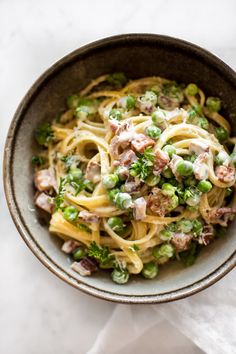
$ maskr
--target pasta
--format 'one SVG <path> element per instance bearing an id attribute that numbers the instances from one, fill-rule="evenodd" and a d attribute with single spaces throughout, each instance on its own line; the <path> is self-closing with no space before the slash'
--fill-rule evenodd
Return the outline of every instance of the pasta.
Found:
<path id="1" fill-rule="evenodd" d="M 205 98 L 204 92 L 195 84 L 181 85 L 160 77 L 149 77 L 128 81 L 124 74 L 118 73 L 110 75 L 104 75 L 94 80 L 78 94 L 73 94 L 67 98 L 67 109 L 51 123 L 43 123 L 36 131 L 36 139 L 43 148 L 40 154 L 31 159 L 35 166 L 36 205 L 51 215 L 49 230 L 64 240 L 62 250 L 71 255 L 74 260 L 71 268 L 86 277 L 99 268 L 111 270 L 112 280 L 119 284 L 127 283 L 130 274 L 140 274 L 149 279 L 156 277 L 160 268 L 167 262 L 175 259 L 183 261 L 187 265 L 191 265 L 202 247 L 206 246 L 222 234 L 236 212 L 234 195 L 236 154 L 234 146 L 234 138 L 230 138 L 230 124 L 220 113 L 221 101 L 214 97 Z"/>

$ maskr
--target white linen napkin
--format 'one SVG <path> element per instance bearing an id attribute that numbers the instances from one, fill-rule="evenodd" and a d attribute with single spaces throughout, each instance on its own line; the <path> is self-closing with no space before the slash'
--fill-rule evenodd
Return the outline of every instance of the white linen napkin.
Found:
<path id="1" fill-rule="evenodd" d="M 236 284 L 235 280 L 236 270 L 233 270 L 230 274 L 208 289 L 188 298 L 170 303 L 153 305 L 117 305 L 102 331 L 98 335 L 95 342 L 87 354 L 106 354 L 110 353 L 123 354 L 141 354 L 145 353 L 176 354 L 199 354 L 204 352 L 208 354 L 236 354 Z"/>

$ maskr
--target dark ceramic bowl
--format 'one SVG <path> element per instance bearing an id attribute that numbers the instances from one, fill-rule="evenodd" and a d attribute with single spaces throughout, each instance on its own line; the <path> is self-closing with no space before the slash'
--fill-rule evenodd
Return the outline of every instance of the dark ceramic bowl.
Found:
<path id="1" fill-rule="evenodd" d="M 70 262 L 67 257 L 60 249 L 60 240 L 56 237 L 49 234 L 47 226 L 39 211 L 35 209 L 33 199 L 34 193 L 32 183 L 33 173 L 30 161 L 32 156 L 37 150 L 33 137 L 33 132 L 40 122 L 51 119 L 64 108 L 65 98 L 70 94 L 78 91 L 92 79 L 102 74 L 122 71 L 126 73 L 128 77 L 133 78 L 156 75 L 182 82 L 195 82 L 205 91 L 207 95 L 218 96 L 222 99 L 224 114 L 229 120 L 232 126 L 234 135 L 236 131 L 236 122 L 234 118 L 236 111 L 236 75 L 231 69 L 215 56 L 204 50 L 194 45 L 184 41 L 164 36 L 144 34 L 130 34 L 117 36 L 101 40 L 85 46 L 66 56 L 46 71 L 36 82 L 28 92 L 19 106 L 11 124 L 6 142 L 4 166 L 4 175 L 5 189 L 8 205 L 13 219 L 21 235 L 28 246 L 44 265 L 67 283 L 87 293 L 104 299 L 126 303 L 157 303 L 170 301 L 186 297 L 199 291 L 214 283 L 232 269 L 236 263 L 236 247 L 235 222 L 228 228 L 227 237 L 223 240 L 219 240 L 205 248 L 193 266 L 185 269 L 179 264 L 170 264 L 162 269 L 157 279 L 151 280 L 145 280 L 138 277 L 134 278 L 127 284 L 123 286 L 114 284 L 107 273 L 100 272 L 91 277 L 83 278 L 70 269 Z"/>

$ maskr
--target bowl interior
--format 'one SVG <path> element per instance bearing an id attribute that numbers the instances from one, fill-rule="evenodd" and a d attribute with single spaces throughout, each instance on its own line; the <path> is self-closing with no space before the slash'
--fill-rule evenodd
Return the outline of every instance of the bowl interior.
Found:
<path id="1" fill-rule="evenodd" d="M 122 295 L 133 296 L 128 300 L 135 303 L 135 297 L 148 302 L 147 295 L 153 297 L 165 294 L 164 299 L 169 301 L 174 293 L 183 288 L 190 287 L 212 273 L 228 260 L 236 250 L 235 222 L 229 227 L 226 239 L 220 240 L 205 248 L 193 267 L 185 268 L 178 264 L 171 264 L 161 269 L 159 278 L 147 281 L 137 277 L 124 286 L 115 285 L 106 272 L 97 273 L 92 277 L 82 278 L 70 269 L 70 259 L 60 251 L 61 241 L 56 237 L 49 234 L 45 215 L 36 210 L 33 202 L 34 192 L 32 180 L 33 174 L 31 163 L 31 156 L 36 153 L 38 149 L 33 138 L 33 132 L 39 123 L 46 120 L 50 121 L 65 108 L 65 99 L 69 94 L 77 92 L 91 80 L 102 74 L 123 71 L 130 78 L 136 78 L 155 75 L 186 83 L 193 82 L 197 83 L 207 95 L 219 96 L 223 102 L 224 115 L 230 120 L 234 132 L 236 132 L 236 123 L 233 115 L 236 111 L 236 89 L 235 78 L 229 68 L 208 53 L 184 42 L 165 37 L 142 35 L 130 36 L 126 35 L 98 42 L 80 49 L 63 59 L 48 71 L 33 87 L 22 102 L 10 131 L 9 140 L 12 144 L 7 167 L 8 171 L 6 185 L 12 192 L 12 212 L 17 213 L 17 222 L 31 245 L 34 252 L 48 264 L 53 266 L 55 271 L 68 281 L 73 280 L 74 285 L 82 288 L 81 281 L 86 287 L 87 291 L 94 293 L 98 289 L 102 291 L 105 298 L 111 298 L 111 294 L 117 294 L 118 300 L 122 300 Z"/>

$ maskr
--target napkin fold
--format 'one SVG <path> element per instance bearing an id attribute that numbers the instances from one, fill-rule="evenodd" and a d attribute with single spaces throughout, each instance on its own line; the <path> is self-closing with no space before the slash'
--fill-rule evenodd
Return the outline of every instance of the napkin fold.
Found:
<path id="1" fill-rule="evenodd" d="M 188 298 L 170 303 L 153 305 L 117 305 L 102 331 L 98 335 L 95 342 L 87 354 L 106 354 L 110 353 L 123 354 L 155 353 L 166 354 L 172 353 L 191 354 L 199 354 L 204 352 L 208 354 L 236 354 L 236 284 L 235 280 L 236 272 L 234 269 L 232 272 L 219 282 L 208 289 Z"/>

